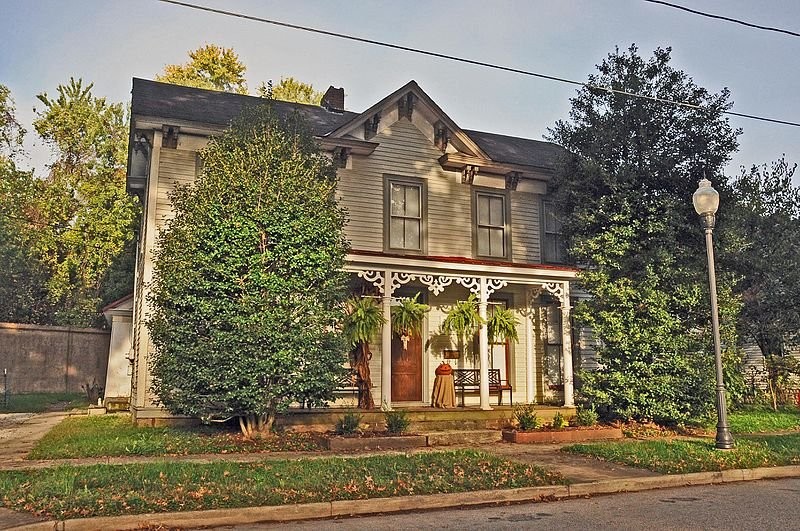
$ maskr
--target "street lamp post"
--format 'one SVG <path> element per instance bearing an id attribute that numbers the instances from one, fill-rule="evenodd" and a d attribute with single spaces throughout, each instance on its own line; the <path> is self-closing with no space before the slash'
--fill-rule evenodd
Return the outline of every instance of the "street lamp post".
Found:
<path id="1" fill-rule="evenodd" d="M 698 189 L 693 195 L 693 204 L 697 213 L 701 218 L 704 227 L 707 253 L 712 324 L 716 372 L 716 399 L 718 418 L 716 437 L 716 448 L 726 450 L 733 448 L 734 443 L 728 424 L 726 406 L 725 389 L 723 377 L 716 283 L 714 255 L 712 234 L 715 224 L 715 217 L 719 204 L 719 194 L 711 185 L 710 181 L 704 177 L 699 183 Z"/>

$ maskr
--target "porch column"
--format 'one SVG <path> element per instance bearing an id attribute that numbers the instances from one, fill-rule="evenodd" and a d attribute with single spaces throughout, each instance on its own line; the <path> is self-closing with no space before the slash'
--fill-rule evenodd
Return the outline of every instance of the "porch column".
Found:
<path id="1" fill-rule="evenodd" d="M 487 317 L 488 295 L 487 277 L 480 277 L 479 306 L 479 314 L 483 322 L 480 328 L 479 335 L 479 344 L 480 398 L 480 406 L 482 410 L 490 410 L 492 409 L 489 403 L 489 359 L 488 352 L 489 348 L 488 341 L 488 327 L 486 321 Z"/>
<path id="2" fill-rule="evenodd" d="M 391 302 L 393 289 L 392 284 L 392 271 L 388 269 L 384 271 L 384 288 L 382 302 L 383 315 L 385 322 L 382 328 L 381 369 L 381 407 L 392 409 L 391 396 Z"/>
<path id="3" fill-rule="evenodd" d="M 536 400 L 536 391 L 534 386 L 535 368 L 535 357 L 533 331 L 532 321 L 533 315 L 531 304 L 532 296 L 532 292 L 529 291 L 526 298 L 525 328 L 526 340 L 526 403 L 534 403 Z"/>
<path id="4" fill-rule="evenodd" d="M 570 317 L 570 289 L 569 282 L 564 282 L 561 302 L 562 326 L 562 362 L 563 372 L 562 379 L 564 386 L 564 406 L 574 406 L 573 364 L 572 363 L 572 341 Z"/>

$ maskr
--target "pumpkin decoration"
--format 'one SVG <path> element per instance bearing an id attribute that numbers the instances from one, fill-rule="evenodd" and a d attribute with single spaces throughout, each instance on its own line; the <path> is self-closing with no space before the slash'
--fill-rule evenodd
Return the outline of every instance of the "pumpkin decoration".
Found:
<path id="1" fill-rule="evenodd" d="M 453 370 L 452 366 L 445 362 L 442 362 L 435 370 L 435 376 L 448 376 L 453 374 Z"/>

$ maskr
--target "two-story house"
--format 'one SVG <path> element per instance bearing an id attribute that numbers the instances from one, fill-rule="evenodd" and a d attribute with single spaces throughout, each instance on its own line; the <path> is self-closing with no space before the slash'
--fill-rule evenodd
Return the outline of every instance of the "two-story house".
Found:
<path id="1" fill-rule="evenodd" d="M 470 405 L 491 409 L 487 369 L 499 369 L 503 379 L 511 383 L 515 402 L 558 401 L 570 407 L 573 403 L 573 337 L 570 324 L 570 283 L 576 278 L 576 269 L 560 263 L 559 224 L 547 199 L 547 190 L 561 147 L 545 142 L 461 129 L 413 80 L 361 113 L 344 111 L 344 89 L 329 89 L 320 107 L 275 101 L 277 112 L 299 111 L 306 117 L 321 145 L 339 165 L 338 199 L 350 212 L 346 232 L 351 245 L 346 267 L 361 289 L 381 298 L 386 318 L 395 299 L 416 294 L 430 306 L 422 340 L 410 342 L 404 350 L 384 325 L 381 341 L 374 346 L 371 365 L 376 401 L 395 407 L 429 405 L 434 372 L 452 343 L 438 331 L 449 305 L 475 294 L 484 317 L 498 304 L 512 309 L 519 319 L 518 342 L 490 345 L 485 325 L 473 350 L 451 362 L 459 367 L 481 369 L 480 391 L 467 398 Z M 157 233 L 171 216 L 170 191 L 177 183 L 190 184 L 201 170 L 197 153 L 211 137 L 223 131 L 245 106 L 264 101 L 258 98 L 133 79 L 128 188 L 141 197 L 145 209 L 140 232 L 133 307 L 133 375 L 131 405 L 135 417 L 145 419 L 164 415 L 151 396 L 148 353 L 153 349 L 144 320 L 148 312 L 147 287 L 152 277 L 152 258 Z"/>

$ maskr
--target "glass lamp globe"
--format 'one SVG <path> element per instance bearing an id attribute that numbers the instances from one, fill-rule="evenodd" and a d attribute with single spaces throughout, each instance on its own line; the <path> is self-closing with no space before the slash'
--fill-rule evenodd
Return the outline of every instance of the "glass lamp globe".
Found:
<path id="1" fill-rule="evenodd" d="M 698 189 L 694 193 L 692 198 L 694 207 L 698 215 L 703 216 L 716 214 L 719 204 L 719 193 L 712 187 L 711 183 L 707 178 L 703 178 L 699 183 Z"/>

